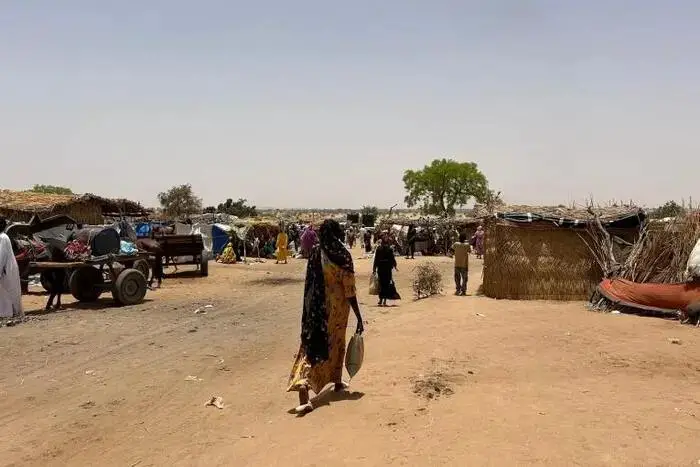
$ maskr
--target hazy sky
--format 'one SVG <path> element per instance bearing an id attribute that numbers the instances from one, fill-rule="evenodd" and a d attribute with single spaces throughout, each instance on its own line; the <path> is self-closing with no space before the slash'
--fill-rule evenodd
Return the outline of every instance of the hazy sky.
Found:
<path id="1" fill-rule="evenodd" d="M 157 193 L 175 184 L 190 183 L 207 205 L 242 196 L 263 207 L 352 207 L 370 203 L 384 207 L 403 200 L 402 172 L 443 156 L 477 162 L 495 188 L 513 203 L 570 203 L 594 195 L 596 200 L 631 199 L 645 205 L 696 195 L 700 201 L 700 1 L 453 0 L 255 1 L 177 0 L 3 0 L 0 11 L 0 187 L 19 189 L 38 183 L 70 186 L 75 191 L 127 197 L 155 206 Z"/>

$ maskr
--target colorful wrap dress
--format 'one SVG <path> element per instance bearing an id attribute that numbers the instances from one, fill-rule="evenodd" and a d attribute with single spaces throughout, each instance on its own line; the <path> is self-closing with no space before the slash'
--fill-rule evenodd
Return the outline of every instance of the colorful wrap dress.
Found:
<path id="1" fill-rule="evenodd" d="M 354 273 L 338 266 L 329 260 L 325 253 L 321 252 L 321 258 L 325 288 L 325 297 L 329 343 L 329 356 L 327 360 L 311 365 L 308 360 L 303 345 L 299 349 L 290 374 L 288 391 L 297 391 L 305 388 L 310 389 L 318 394 L 327 384 L 341 382 L 345 351 L 346 329 L 351 308 L 348 299 L 356 296 L 356 287 Z"/>

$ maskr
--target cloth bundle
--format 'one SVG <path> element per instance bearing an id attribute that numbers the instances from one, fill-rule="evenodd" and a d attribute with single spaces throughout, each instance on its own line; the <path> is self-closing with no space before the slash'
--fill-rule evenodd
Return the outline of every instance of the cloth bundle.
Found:
<path id="1" fill-rule="evenodd" d="M 79 240 L 74 240 L 69 242 L 64 249 L 64 253 L 68 261 L 83 261 L 89 259 L 91 255 L 91 251 L 89 246 L 85 243 Z"/>

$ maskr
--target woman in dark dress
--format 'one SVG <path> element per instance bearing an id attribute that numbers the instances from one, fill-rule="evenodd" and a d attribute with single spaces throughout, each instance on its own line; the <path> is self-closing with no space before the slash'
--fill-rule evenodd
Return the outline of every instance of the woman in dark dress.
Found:
<path id="1" fill-rule="evenodd" d="M 374 259 L 373 272 L 378 275 L 379 289 L 379 306 L 387 306 L 387 300 L 398 300 L 400 297 L 396 290 L 392 275 L 392 270 L 397 268 L 397 263 L 387 235 L 385 235 L 382 239 L 380 244 L 375 253 Z"/>
<path id="2" fill-rule="evenodd" d="M 408 229 L 407 236 L 407 245 L 408 247 L 406 253 L 406 259 L 414 259 L 415 255 L 415 248 L 417 231 L 414 225 L 410 225 Z"/>
<path id="3" fill-rule="evenodd" d="M 366 253 L 370 253 L 372 249 L 372 235 L 371 231 L 367 230 L 366 230 L 363 237 L 363 241 L 365 246 L 365 251 Z"/>

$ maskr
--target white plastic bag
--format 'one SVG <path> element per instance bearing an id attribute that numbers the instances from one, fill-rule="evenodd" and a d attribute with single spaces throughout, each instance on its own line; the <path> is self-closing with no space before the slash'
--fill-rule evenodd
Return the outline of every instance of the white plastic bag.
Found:
<path id="1" fill-rule="evenodd" d="M 357 374 L 362 366 L 364 354 L 364 348 L 363 335 L 357 333 L 352 336 L 348 345 L 345 357 L 345 363 L 346 369 L 351 378 Z"/>
<path id="2" fill-rule="evenodd" d="M 378 277 L 376 273 L 373 273 L 370 278 L 369 289 L 369 295 L 379 295 L 379 282 Z"/>
<path id="3" fill-rule="evenodd" d="M 689 279 L 692 278 L 700 279 L 700 240 L 699 238 L 689 257 L 686 270 L 686 274 Z"/>

